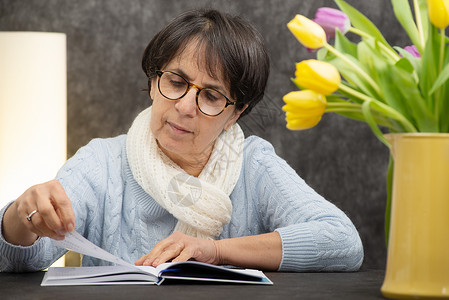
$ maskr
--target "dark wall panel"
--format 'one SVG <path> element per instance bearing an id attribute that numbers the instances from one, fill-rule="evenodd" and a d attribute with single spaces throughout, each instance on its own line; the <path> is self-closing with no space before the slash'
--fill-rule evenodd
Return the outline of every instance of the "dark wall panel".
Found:
<path id="1" fill-rule="evenodd" d="M 264 36 L 270 53 L 272 70 L 266 94 L 261 104 L 248 116 L 240 121 L 246 135 L 256 134 L 263 137 L 273 143 L 279 155 L 286 159 L 313 188 L 346 212 L 358 228 L 365 246 L 365 259 L 364 268 L 384 267 L 386 254 L 383 230 L 385 199 L 385 177 L 388 160 L 388 151 L 372 134 L 365 124 L 345 119 L 336 115 L 326 115 L 316 127 L 307 131 L 291 132 L 285 128 L 284 114 L 281 110 L 282 96 L 294 88 L 290 81 L 295 69 L 295 62 L 314 57 L 314 53 L 308 53 L 287 30 L 286 24 L 297 12 L 313 18 L 316 8 L 323 6 L 337 7 L 329 0 L 254 0 L 250 1 L 232 0 L 209 1 L 205 0 L 185 1 L 160 0 L 39 0 L 15 1 L 11 0 L 0 0 L 0 31 L 26 30 L 31 31 L 53 31 L 66 33 L 68 44 L 68 156 L 73 155 L 77 149 L 96 137 L 107 137 L 126 133 L 137 113 L 149 105 L 148 95 L 140 90 L 146 87 L 146 77 L 140 69 L 141 55 L 147 43 L 169 20 L 184 10 L 199 7 L 212 7 L 242 16 L 254 23 Z M 363 12 L 378 26 L 392 44 L 402 46 L 409 44 L 393 15 L 389 0 L 363 1 L 351 0 L 350 3 Z"/>

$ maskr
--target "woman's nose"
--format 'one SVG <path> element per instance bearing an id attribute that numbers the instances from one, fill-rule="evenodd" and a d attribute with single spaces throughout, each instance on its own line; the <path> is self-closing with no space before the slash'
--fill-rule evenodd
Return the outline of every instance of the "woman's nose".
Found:
<path id="1" fill-rule="evenodd" d="M 193 117 L 197 114 L 197 108 L 196 101 L 197 89 L 193 87 L 187 92 L 185 96 L 178 100 L 176 104 L 175 103 L 175 107 L 181 114 L 186 115 Z"/>

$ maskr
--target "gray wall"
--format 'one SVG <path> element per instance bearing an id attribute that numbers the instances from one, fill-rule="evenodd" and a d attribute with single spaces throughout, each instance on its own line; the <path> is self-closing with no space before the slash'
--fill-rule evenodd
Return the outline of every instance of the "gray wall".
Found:
<path id="1" fill-rule="evenodd" d="M 295 88 L 288 79 L 294 75 L 295 62 L 315 56 L 306 51 L 287 30 L 286 24 L 297 12 L 313 18 L 316 8 L 323 6 L 336 7 L 331 0 L 254 0 L 250 1 L 232 0 L 205 0 L 185 1 L 163 0 L 0 0 L 0 31 L 53 31 L 66 33 L 68 44 L 68 156 L 73 155 L 77 149 L 96 137 L 107 137 L 126 133 L 136 114 L 150 104 L 147 94 L 140 90 L 146 87 L 146 78 L 140 68 L 141 55 L 147 43 L 169 20 L 184 10 L 203 6 L 212 7 L 243 16 L 255 24 L 264 36 L 270 53 L 272 70 L 264 101 L 249 115 L 240 121 L 246 135 L 258 135 L 273 143 L 279 155 L 286 159 L 313 188 L 347 213 L 360 232 L 365 248 L 365 260 L 363 268 L 384 268 L 386 255 L 383 228 L 385 201 L 385 177 L 388 160 L 388 151 L 372 134 L 364 123 L 348 120 L 336 115 L 326 115 L 316 128 L 300 132 L 288 131 L 285 127 L 284 115 L 281 110 L 283 95 Z M 393 45 L 406 46 L 408 42 L 393 15 L 389 0 L 351 0 L 350 3 L 363 12 L 378 26 Z"/>

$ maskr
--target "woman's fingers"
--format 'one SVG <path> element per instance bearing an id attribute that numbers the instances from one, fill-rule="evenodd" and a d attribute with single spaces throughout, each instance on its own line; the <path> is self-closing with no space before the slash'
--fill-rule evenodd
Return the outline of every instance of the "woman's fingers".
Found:
<path id="1" fill-rule="evenodd" d="M 21 219 L 30 231 L 40 236 L 45 236 L 59 240 L 64 238 L 64 233 L 74 229 L 74 215 L 71 203 L 61 185 L 56 179 L 45 183 L 34 186 L 27 190 L 18 200 L 18 214 L 25 216 Z M 30 216 L 30 213 L 36 210 L 37 212 Z"/>
<path id="2" fill-rule="evenodd" d="M 138 259 L 135 263 L 136 265 L 153 266 L 155 267 L 161 264 L 171 260 L 175 262 L 186 261 L 192 259 L 209 263 L 216 263 L 216 249 L 213 241 L 193 237 L 177 232 L 175 232 L 167 238 L 156 244 L 152 251 Z"/>
<path id="3" fill-rule="evenodd" d="M 55 211 L 59 219 L 62 223 L 64 230 L 70 232 L 74 230 L 75 217 L 74 214 L 70 199 L 69 199 L 59 181 L 54 180 L 50 182 L 52 185 L 52 189 L 51 200 Z"/>
<path id="4" fill-rule="evenodd" d="M 184 250 L 180 252 L 180 254 L 175 258 L 171 260 L 174 262 L 181 262 L 190 260 L 192 257 L 192 253 L 189 248 L 185 248 Z"/>
<path id="5" fill-rule="evenodd" d="M 50 228 L 45 222 L 44 220 L 39 213 L 35 213 L 29 222 L 29 227 L 30 231 L 31 231 L 37 235 L 42 237 L 44 236 L 52 238 L 57 240 L 61 240 L 64 239 L 64 234 L 59 233 L 52 230 Z"/>
<path id="6" fill-rule="evenodd" d="M 161 264 L 171 260 L 179 255 L 180 252 L 184 249 L 184 245 L 172 240 L 170 237 L 157 244 L 153 250 L 147 255 L 142 265 L 151 266 L 155 267 Z"/>
<path id="7" fill-rule="evenodd" d="M 181 233 L 174 233 L 165 239 L 156 244 L 152 251 L 138 259 L 135 263 L 135 265 L 153 266 L 155 267 L 172 259 L 178 256 L 183 249 L 184 248 L 183 244 L 179 241 L 177 236 Z"/>

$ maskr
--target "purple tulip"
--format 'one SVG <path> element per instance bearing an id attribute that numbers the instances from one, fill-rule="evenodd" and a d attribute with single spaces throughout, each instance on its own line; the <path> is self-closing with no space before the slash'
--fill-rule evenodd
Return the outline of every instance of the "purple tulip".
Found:
<path id="1" fill-rule="evenodd" d="M 349 29 L 351 25 L 349 19 L 347 15 L 341 11 L 337 9 L 326 7 L 322 7 L 317 10 L 315 15 L 315 19 L 312 20 L 319 24 L 325 30 L 327 38 L 335 37 L 335 32 L 337 27 L 341 33 L 345 34 Z"/>
<path id="2" fill-rule="evenodd" d="M 410 45 L 412 46 L 408 46 L 404 47 L 404 51 L 405 50 L 414 56 L 414 57 L 419 58 L 421 57 L 420 54 L 415 45 Z"/>

